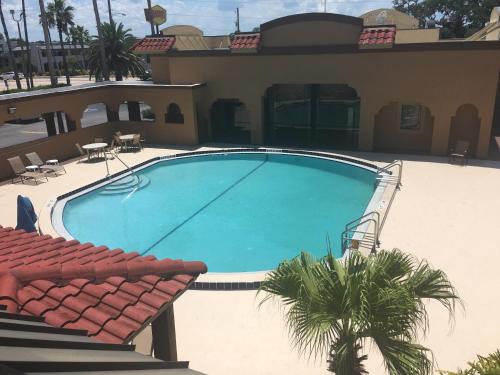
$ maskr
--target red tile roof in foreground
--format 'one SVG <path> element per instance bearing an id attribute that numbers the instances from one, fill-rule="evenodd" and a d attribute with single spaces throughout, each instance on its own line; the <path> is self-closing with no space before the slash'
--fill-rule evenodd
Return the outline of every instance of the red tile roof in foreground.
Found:
<path id="1" fill-rule="evenodd" d="M 393 26 L 383 26 L 381 27 L 365 27 L 360 36 L 358 44 L 360 48 L 391 48 L 395 42 L 396 28 Z"/>
<path id="2" fill-rule="evenodd" d="M 169 259 L 159 260 L 152 256 L 140 256 L 136 252 L 126 253 L 119 249 L 111 250 L 104 246 L 96 247 L 89 243 L 82 244 L 75 240 L 69 241 L 59 238 L 0 227 L 0 304 L 7 305 L 7 312 L 43 317 L 48 324 L 57 327 L 87 330 L 90 336 L 107 343 L 124 343 L 129 341 L 181 294 L 185 291 L 200 273 L 206 272 L 206 265 L 201 262 L 187 262 Z"/>
<path id="3" fill-rule="evenodd" d="M 130 50 L 137 53 L 146 53 L 157 52 L 155 53 L 168 52 L 172 48 L 175 43 L 175 36 L 164 36 L 162 37 L 146 37 L 140 40 L 133 45 Z"/>
<path id="4" fill-rule="evenodd" d="M 261 33 L 244 33 L 242 34 L 236 34 L 231 38 L 230 49 L 257 49 L 259 46 L 261 38 Z"/>

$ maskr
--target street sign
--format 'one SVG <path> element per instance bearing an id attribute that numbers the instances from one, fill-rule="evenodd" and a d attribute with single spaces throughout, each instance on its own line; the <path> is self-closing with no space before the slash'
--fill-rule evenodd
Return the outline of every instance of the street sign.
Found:
<path id="1" fill-rule="evenodd" d="M 156 6 L 151 7 L 151 13 L 148 8 L 144 9 L 146 20 L 148 22 L 153 24 L 154 25 L 160 25 L 166 22 L 167 18 L 167 13 L 166 9 L 158 5 L 154 5 Z"/>

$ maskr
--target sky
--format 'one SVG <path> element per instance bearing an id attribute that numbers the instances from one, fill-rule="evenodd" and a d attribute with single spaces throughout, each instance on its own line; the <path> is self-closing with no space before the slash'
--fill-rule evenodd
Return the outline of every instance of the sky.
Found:
<path id="1" fill-rule="evenodd" d="M 235 31 L 235 10 L 238 6 L 240 10 L 240 31 L 249 31 L 267 21 L 280 17 L 292 14 L 310 12 L 322 12 L 324 8 L 324 0 L 178 0 L 152 0 L 152 5 L 160 5 L 167 9 L 167 23 L 160 28 L 178 24 L 186 24 L 198 27 L 204 31 L 205 35 L 214 35 L 227 34 Z M 136 37 L 141 37 L 149 33 L 149 24 L 145 22 L 143 9 L 147 6 L 146 0 L 111 0 L 113 17 L 116 22 L 122 22 Z M 357 16 L 372 9 L 392 7 L 392 0 L 326 0 L 328 12 Z M 93 9 L 92 0 L 66 0 L 67 4 L 75 8 L 75 23 L 86 27 L 92 36 L 96 34 L 95 19 Z M 25 0 L 26 4 L 28 21 L 28 29 L 30 41 L 43 40 L 43 32 L 38 21 L 39 9 L 39 0 Z M 2 0 L 3 9 L 10 37 L 15 39 L 18 35 L 16 23 L 12 20 L 9 10 L 14 9 L 20 11 L 21 0 Z M 102 22 L 108 21 L 108 13 L 107 0 L 97 0 Z M 56 32 L 52 31 L 55 40 Z M 45 0 L 46 5 L 51 0 Z"/>

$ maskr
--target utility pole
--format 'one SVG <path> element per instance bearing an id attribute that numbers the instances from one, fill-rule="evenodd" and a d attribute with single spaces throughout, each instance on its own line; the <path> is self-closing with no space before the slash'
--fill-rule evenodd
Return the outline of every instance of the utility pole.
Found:
<path id="1" fill-rule="evenodd" d="M 16 10 L 12 9 L 10 11 L 13 21 L 17 23 L 19 42 L 21 49 L 21 56 L 25 57 L 24 56 L 24 50 L 23 41 L 21 33 L 20 23 L 23 17 L 23 14 L 21 10 L 21 12 L 18 19 L 15 18 L 15 11 Z M 30 83 L 27 71 L 23 69 L 23 74 L 25 74 L 26 83 L 28 91 L 30 88 Z M 22 60 L 21 63 L 22 67 L 24 67 L 24 64 Z M 30 60 L 26 63 L 30 64 Z"/>
<path id="2" fill-rule="evenodd" d="M 152 8 L 151 4 L 151 0 L 147 0 L 148 11 L 149 15 L 149 21 L 151 29 L 151 35 L 154 36 L 155 34 L 155 30 L 153 22 Z"/>
<path id="3" fill-rule="evenodd" d="M 324 0 L 324 13 L 328 12 L 327 11 L 327 0 Z"/>
<path id="4" fill-rule="evenodd" d="M 239 8 L 236 8 L 236 32 L 239 33 L 240 31 L 240 21 L 239 12 Z"/>
<path id="5" fill-rule="evenodd" d="M 30 81 L 31 88 L 33 88 L 34 87 L 33 78 L 31 54 L 31 48 L 29 42 L 27 26 L 26 17 L 26 13 L 25 0 L 22 0 L 22 10 L 23 18 L 24 30 L 26 46 L 27 50 L 28 68 L 28 73 Z"/>

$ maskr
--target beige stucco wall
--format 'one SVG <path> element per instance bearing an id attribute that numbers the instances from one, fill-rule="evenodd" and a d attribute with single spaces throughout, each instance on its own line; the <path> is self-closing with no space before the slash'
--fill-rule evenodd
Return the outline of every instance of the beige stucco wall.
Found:
<path id="1" fill-rule="evenodd" d="M 419 29 L 397 30 L 396 33 L 395 44 L 413 43 L 435 42 L 439 41 L 439 28 L 433 28 L 431 29 Z"/>
<path id="2" fill-rule="evenodd" d="M 267 88 L 274 84 L 294 83 L 298 84 L 317 83 L 345 83 L 356 89 L 361 101 L 359 147 L 363 150 L 372 150 L 375 116 L 382 107 L 392 102 L 415 102 L 426 106 L 434 119 L 431 153 L 444 156 L 448 151 L 448 142 L 451 119 L 460 106 L 467 103 L 475 105 L 481 119 L 481 129 L 477 148 L 479 158 L 487 156 L 500 64 L 500 51 L 491 50 L 487 51 L 449 51 L 381 52 L 337 54 L 283 55 L 197 57 L 169 57 L 171 84 L 181 84 L 193 82 L 206 82 L 207 86 L 199 102 L 200 112 L 208 119 L 212 103 L 219 98 L 236 98 L 245 103 L 251 114 L 251 138 L 254 143 L 264 142 L 263 132 L 262 98 Z"/>
<path id="3" fill-rule="evenodd" d="M 66 133 L 0 149 L 0 180 L 12 176 L 12 171 L 6 159 L 16 155 L 22 156 L 28 152 L 37 151 L 43 159 L 56 158 L 63 160 L 79 155 L 74 143 L 84 144 L 92 142 L 95 137 L 102 137 L 109 143 L 115 131 L 119 130 L 123 133 L 140 133 L 147 143 L 193 145 L 198 144 L 198 134 L 194 98 L 194 91 L 203 90 L 202 86 L 197 88 L 128 87 L 119 86 L 111 88 L 107 87 L 25 98 L 9 101 L 0 101 L 0 125 L 10 119 L 25 118 L 42 113 L 57 111 L 64 111 L 68 117 L 76 122 L 76 130 Z M 87 105 L 101 102 L 106 104 L 112 111 L 117 111 L 122 101 L 142 101 L 151 106 L 156 115 L 155 121 L 150 122 L 118 121 L 85 128 L 81 128 L 80 120 Z M 178 104 L 184 116 L 184 124 L 165 124 L 165 115 L 168 105 L 173 102 Z M 6 110 L 10 106 L 16 106 L 16 114 L 9 115 Z"/>
<path id="4" fill-rule="evenodd" d="M 267 47 L 301 46 L 308 45 L 352 44 L 357 44 L 362 27 L 361 25 L 346 23 L 327 21 L 305 21 L 303 22 L 295 22 L 274 27 L 268 30 L 262 31 L 262 46 Z"/>

